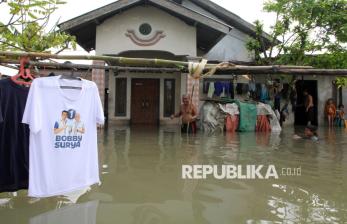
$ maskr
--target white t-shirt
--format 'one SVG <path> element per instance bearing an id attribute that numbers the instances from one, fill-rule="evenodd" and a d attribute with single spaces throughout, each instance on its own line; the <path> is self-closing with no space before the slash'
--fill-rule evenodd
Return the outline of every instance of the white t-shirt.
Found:
<path id="1" fill-rule="evenodd" d="M 94 184 L 100 182 L 99 177 L 97 141 L 97 123 L 104 124 L 104 114 L 97 87 L 95 83 L 87 80 L 74 80 L 60 79 L 60 76 L 35 79 L 31 85 L 23 117 L 23 123 L 29 124 L 30 130 L 29 163 L 29 196 L 36 197 L 46 197 L 59 195 L 83 188 Z M 59 87 L 62 86 L 78 86 L 83 89 L 64 89 Z M 79 130 L 78 135 L 77 133 L 76 126 Z"/>

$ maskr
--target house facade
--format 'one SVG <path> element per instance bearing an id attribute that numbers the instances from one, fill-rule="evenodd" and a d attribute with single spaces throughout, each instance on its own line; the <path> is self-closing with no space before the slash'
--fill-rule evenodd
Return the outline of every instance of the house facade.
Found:
<path id="1" fill-rule="evenodd" d="M 78 44 L 88 51 L 95 50 L 96 55 L 105 55 L 142 58 L 156 58 L 195 62 L 205 58 L 214 62 L 227 61 L 242 63 L 249 63 L 253 61 L 252 54 L 246 49 L 246 44 L 250 37 L 255 34 L 254 26 L 209 0 L 120 0 L 60 24 L 60 29 L 76 36 Z M 193 95 L 194 104 L 201 105 L 201 98 L 205 97 L 207 93 L 204 89 L 204 81 L 197 81 L 192 79 L 186 74 L 178 72 L 124 72 L 96 70 L 92 72 L 96 77 L 92 79 L 98 83 L 101 96 L 105 99 L 105 108 L 109 122 L 128 124 L 162 124 L 175 123 L 179 121 L 170 119 L 170 115 L 179 111 L 181 96 L 185 94 Z M 317 94 L 319 89 L 324 88 L 324 95 L 333 96 L 333 88 L 325 85 L 331 85 L 332 80 L 317 81 Z M 221 75 L 209 78 L 214 81 L 227 81 L 247 83 L 247 79 L 240 77 L 235 81 L 232 75 Z M 322 110 L 322 101 L 317 108 L 317 114 L 321 114 Z M 264 33 L 263 37 L 265 42 L 270 42 L 268 35 Z"/>

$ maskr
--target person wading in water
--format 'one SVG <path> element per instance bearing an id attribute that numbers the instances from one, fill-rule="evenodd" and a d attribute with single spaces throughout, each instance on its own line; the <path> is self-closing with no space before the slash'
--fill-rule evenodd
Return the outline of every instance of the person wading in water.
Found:
<path id="1" fill-rule="evenodd" d="M 314 110 L 313 97 L 309 94 L 307 90 L 305 90 L 304 89 L 303 94 L 305 97 L 305 110 L 307 122 L 307 125 L 311 125 L 313 123 L 314 119 Z"/>
<path id="2" fill-rule="evenodd" d="M 181 132 L 184 133 L 196 133 L 196 127 L 197 129 L 196 122 L 197 114 L 197 110 L 196 108 L 189 99 L 189 96 L 187 95 L 183 95 L 182 98 L 182 102 L 183 102 L 178 113 L 171 115 L 171 119 L 175 118 L 176 117 L 182 117 L 182 121 Z"/>

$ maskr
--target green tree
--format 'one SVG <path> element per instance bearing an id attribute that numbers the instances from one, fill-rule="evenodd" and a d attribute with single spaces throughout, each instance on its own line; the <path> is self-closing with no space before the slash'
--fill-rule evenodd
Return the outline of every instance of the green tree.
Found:
<path id="1" fill-rule="evenodd" d="M 339 67 L 341 64 L 345 66 L 347 34 L 347 0 L 271 0 L 264 3 L 264 11 L 269 12 L 276 13 L 276 19 L 270 33 L 272 38 L 271 43 L 267 45 L 269 48 L 265 46 L 260 34 L 263 32 L 263 24 L 259 21 L 255 21 L 256 31 L 256 36 L 248 42 L 248 49 L 253 52 L 258 63 L 263 64 L 280 64 L 307 65 L 313 63 L 317 60 L 322 63 L 325 59 L 333 60 L 335 63 L 328 67 Z M 330 55 L 324 56 L 321 59 L 319 55 Z M 310 59 L 309 55 L 316 55 Z M 333 58 L 336 54 L 338 58 Z M 329 63 L 327 60 L 324 64 Z"/>
<path id="2" fill-rule="evenodd" d="M 347 36 L 347 0 L 269 0 L 264 5 L 264 10 L 267 12 L 275 13 L 276 18 L 270 32 L 271 39 L 271 43 L 264 44 L 265 42 L 261 36 L 263 29 L 263 24 L 259 21 L 255 21 L 256 33 L 255 37 L 250 39 L 247 45 L 248 50 L 254 53 L 255 60 L 259 64 L 265 65 L 272 64 L 301 65 L 310 65 L 319 68 L 347 68 L 347 52 L 346 48 Z M 345 78 L 341 78 L 337 81 L 342 85 L 346 83 Z"/>
<path id="3" fill-rule="evenodd" d="M 58 21 L 52 27 L 48 28 L 51 15 L 54 13 L 58 6 L 66 3 L 59 0 L 0 0 L 0 5 L 8 10 L 9 19 L 6 21 L 0 21 L 0 50 L 11 50 L 30 51 L 41 52 L 49 50 L 56 50 L 55 54 L 69 48 L 76 48 L 76 42 L 74 37 L 60 31 L 57 27 Z"/>

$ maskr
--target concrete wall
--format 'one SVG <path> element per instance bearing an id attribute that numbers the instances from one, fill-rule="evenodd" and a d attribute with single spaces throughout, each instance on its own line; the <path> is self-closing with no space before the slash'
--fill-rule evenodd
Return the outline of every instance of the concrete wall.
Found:
<path id="1" fill-rule="evenodd" d="M 335 77 L 328 77 L 324 76 L 326 77 L 319 77 L 318 80 L 318 106 L 318 122 L 320 126 L 321 126 L 325 125 L 326 121 L 325 116 L 325 104 L 328 99 L 333 97 L 333 85 L 332 83 L 335 79 Z"/>
<path id="2" fill-rule="evenodd" d="M 164 79 L 175 79 L 175 112 L 179 111 L 181 95 L 185 93 L 186 86 L 181 84 L 184 83 L 185 85 L 185 76 L 187 75 L 182 75 L 177 73 L 167 74 L 160 74 L 148 73 L 144 74 L 138 73 L 126 73 L 122 72 L 115 76 L 111 73 L 109 75 L 109 86 L 110 90 L 109 99 L 109 121 L 112 123 L 117 123 L 128 124 L 131 118 L 131 80 L 134 78 L 139 78 L 160 79 L 160 87 L 159 116 L 160 124 L 178 124 L 178 119 L 172 120 L 167 117 L 163 117 L 164 111 L 163 113 L 164 101 Z M 126 116 L 115 116 L 115 93 L 116 89 L 115 86 L 115 82 L 116 78 L 127 78 L 127 112 Z"/>
<path id="3" fill-rule="evenodd" d="M 253 61 L 253 57 L 251 53 L 247 50 L 246 46 L 248 39 L 249 41 L 249 36 L 246 34 L 234 28 L 230 33 L 226 36 L 210 50 L 204 57 L 210 60 L 229 61 L 240 61 L 249 62 Z"/>
<path id="4" fill-rule="evenodd" d="M 181 20 L 157 8 L 150 6 L 138 6 L 108 19 L 98 26 L 96 32 L 96 55 L 111 54 L 118 54 L 125 51 L 138 50 L 153 50 L 170 52 L 176 55 L 185 55 L 196 56 L 196 28 L 188 25 Z M 128 29 L 133 29 L 136 33 L 136 35 L 142 38 L 148 38 L 157 31 L 163 31 L 166 36 L 153 46 L 139 46 L 134 43 L 125 35 Z M 145 22 L 150 24 L 152 27 L 152 33 L 147 36 L 143 36 L 139 31 L 139 26 Z"/>
<path id="5" fill-rule="evenodd" d="M 342 97 L 343 99 L 343 104 L 345 107 L 345 114 L 347 111 L 346 107 L 347 109 L 347 88 L 345 88 L 347 87 L 343 88 L 342 92 L 343 91 Z"/>

